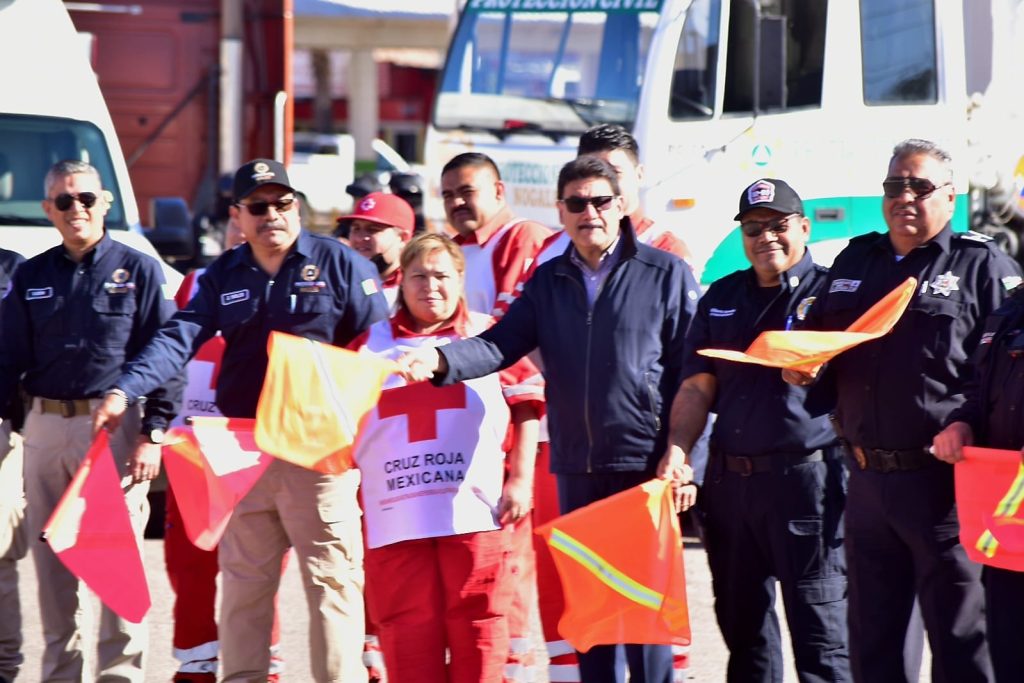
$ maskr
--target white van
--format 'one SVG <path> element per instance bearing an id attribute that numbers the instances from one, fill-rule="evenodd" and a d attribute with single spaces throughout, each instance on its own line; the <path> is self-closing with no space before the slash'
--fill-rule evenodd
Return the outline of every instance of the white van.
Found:
<path id="1" fill-rule="evenodd" d="M 110 236 L 159 259 L 157 252 L 141 231 L 138 211 L 124 158 L 110 117 L 88 59 L 87 39 L 77 33 L 61 0 L 0 0 L 0 63 L 4 64 L 0 102 L 0 246 L 31 257 L 59 243 L 61 237 L 42 212 L 44 175 L 52 164 L 65 159 L 80 159 L 93 165 L 100 173 L 104 186 L 114 198 L 105 221 Z M 182 276 L 164 263 L 165 276 L 173 291 L 180 284 Z"/>
<path id="2" fill-rule="evenodd" d="M 621 123 L 637 137 L 646 171 L 643 204 L 650 217 L 674 230 L 688 243 L 704 284 L 747 265 L 733 216 L 741 189 L 760 176 L 785 178 L 803 196 L 812 225 L 812 251 L 819 262 L 828 263 L 851 236 L 883 228 L 880 184 L 894 143 L 910 136 L 935 140 L 954 153 L 960 199 L 954 227 L 978 229 L 995 236 L 1009 252 L 1017 252 L 1020 225 L 1019 186 L 1024 138 L 1020 137 L 1021 87 L 1013 69 L 1024 63 L 1018 32 L 1021 0 L 468 0 L 451 42 L 426 143 L 426 161 L 431 170 L 428 215 L 443 220 L 437 187 L 442 163 L 461 151 L 476 150 L 494 157 L 500 168 L 516 212 L 555 225 L 555 181 L 560 167 L 574 155 L 579 134 L 594 123 Z"/>

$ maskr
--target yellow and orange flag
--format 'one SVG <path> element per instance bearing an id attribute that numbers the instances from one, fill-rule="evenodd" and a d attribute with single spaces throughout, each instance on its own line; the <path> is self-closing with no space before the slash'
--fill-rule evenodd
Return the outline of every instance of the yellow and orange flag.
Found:
<path id="1" fill-rule="evenodd" d="M 547 542 L 560 577 L 565 597 L 565 611 L 559 622 L 559 633 L 577 650 L 585 652 L 595 645 L 623 643 L 689 645 L 691 635 L 686 596 L 682 541 L 678 517 L 674 511 L 670 483 L 662 480 L 653 480 L 564 515 L 535 529 Z"/>
<path id="2" fill-rule="evenodd" d="M 809 371 L 822 365 L 849 348 L 888 334 L 907 308 L 916 290 L 917 282 L 916 278 L 910 278 L 876 303 L 844 331 L 819 331 L 803 330 L 762 332 L 743 353 L 734 350 L 712 349 L 698 350 L 699 354 L 710 357 L 765 366 Z"/>
<path id="3" fill-rule="evenodd" d="M 163 450 L 163 463 L 179 509 L 187 536 L 192 543 L 203 550 L 213 550 L 222 536 L 236 505 L 252 488 L 273 459 L 257 447 L 253 435 L 255 422 L 251 419 L 213 417 L 192 417 L 190 426 L 173 428 L 168 434 Z"/>
<path id="4" fill-rule="evenodd" d="M 963 460 L 955 464 L 955 487 L 961 542 L 970 558 L 977 562 L 1014 571 L 1024 571 L 1024 466 L 1020 451 L 1000 450 L 965 446 Z"/>
<path id="5" fill-rule="evenodd" d="M 42 536 L 60 560 L 74 576 L 85 583 L 109 609 L 128 621 L 140 623 L 152 604 L 139 547 L 132 528 L 125 497 L 109 445 L 107 432 L 102 431 L 97 436 L 43 529 Z"/>
<path id="6" fill-rule="evenodd" d="M 353 468 L 352 448 L 360 421 L 377 404 L 385 379 L 398 368 L 395 362 L 353 352 L 349 350 L 278 332 L 272 332 L 268 341 L 269 363 L 257 409 L 255 439 L 260 449 L 282 460 L 324 473 L 337 474 Z"/>

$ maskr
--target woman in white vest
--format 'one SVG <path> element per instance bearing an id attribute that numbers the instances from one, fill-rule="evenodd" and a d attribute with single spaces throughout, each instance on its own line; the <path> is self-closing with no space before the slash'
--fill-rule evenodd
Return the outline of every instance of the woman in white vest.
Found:
<path id="1" fill-rule="evenodd" d="M 543 385 L 528 365 L 442 388 L 423 383 L 409 385 L 395 375 L 388 382 L 377 406 L 361 424 L 355 459 L 362 473 L 362 496 L 366 525 L 366 599 L 371 618 L 379 625 L 386 670 L 390 683 L 500 683 L 509 645 L 507 615 L 515 584 L 509 565 L 511 524 L 530 512 L 534 453 L 519 452 L 509 441 L 510 424 L 528 416 L 527 405 L 542 398 Z M 458 245 L 440 234 L 423 234 L 410 241 L 401 254 L 402 282 L 395 316 L 376 324 L 351 345 L 362 353 L 391 358 L 423 345 L 439 345 L 486 330 L 491 318 L 468 312 L 463 291 L 465 262 Z"/>

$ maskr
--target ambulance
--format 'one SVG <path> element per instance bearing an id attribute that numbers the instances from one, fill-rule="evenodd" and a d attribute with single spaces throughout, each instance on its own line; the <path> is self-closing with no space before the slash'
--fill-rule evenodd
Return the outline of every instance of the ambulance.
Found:
<path id="1" fill-rule="evenodd" d="M 472 150 L 488 154 L 499 164 L 515 212 L 557 227 L 555 183 L 560 167 L 574 155 L 579 134 L 596 123 L 620 123 L 637 137 L 645 170 L 642 202 L 647 215 L 682 236 L 695 256 L 692 264 L 705 285 L 747 264 L 734 214 L 741 189 L 760 176 L 786 179 L 802 196 L 812 225 L 811 252 L 818 261 L 827 265 L 852 236 L 885 228 L 881 213 L 881 184 L 894 144 L 908 137 L 932 139 L 953 153 L 959 199 L 953 227 L 989 233 L 1005 251 L 1018 256 L 1023 216 L 1020 199 L 1024 145 L 1021 129 L 1022 95 L 1014 67 L 1022 64 L 1021 0 L 467 0 L 451 42 L 426 140 L 425 160 L 431 172 L 428 211 L 433 220 L 444 220 L 438 189 L 440 167 L 456 153 Z"/>
<path id="2" fill-rule="evenodd" d="M 110 236 L 158 259 L 157 252 L 140 227 L 139 214 L 125 161 L 109 114 L 88 59 L 88 38 L 77 33 L 61 0 L 0 0 L 0 64 L 4 64 L 0 102 L 0 246 L 31 257 L 59 243 L 61 237 L 43 213 L 44 177 L 51 165 L 65 159 L 84 160 L 97 168 L 112 201 L 104 223 Z M 162 261 L 169 292 L 175 292 L 182 279 L 182 275 Z"/>

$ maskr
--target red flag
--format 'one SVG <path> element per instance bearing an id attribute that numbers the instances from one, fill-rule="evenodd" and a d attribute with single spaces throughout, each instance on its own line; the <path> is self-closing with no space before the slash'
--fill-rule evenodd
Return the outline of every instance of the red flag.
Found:
<path id="1" fill-rule="evenodd" d="M 187 536 L 192 543 L 203 550 L 212 550 L 218 543 L 237 504 L 251 489 L 273 459 L 258 448 L 253 435 L 255 421 L 251 419 L 210 417 L 193 417 L 191 426 L 174 428 L 169 433 L 164 450 L 164 464 L 180 510 Z"/>
<path id="2" fill-rule="evenodd" d="M 124 494 L 110 449 L 106 432 L 101 432 L 96 438 L 75 475 L 43 529 L 43 537 L 70 572 L 87 585 L 109 609 L 128 621 L 140 623 L 150 609 L 151 601 L 139 548 L 132 528 Z"/>
<path id="3" fill-rule="evenodd" d="M 1000 450 L 965 446 L 963 460 L 955 464 L 955 487 L 961 542 L 970 558 L 977 562 L 1014 571 L 1024 571 L 1024 466 L 1020 451 Z"/>
<path id="4" fill-rule="evenodd" d="M 585 652 L 595 645 L 625 643 L 679 645 L 689 645 L 691 637 L 686 597 L 682 542 L 678 517 L 674 512 L 670 484 L 663 480 L 652 480 L 558 518 L 536 529 L 547 541 L 560 576 L 565 597 L 565 612 L 559 622 L 559 633 L 579 651 Z"/>
<path id="5" fill-rule="evenodd" d="M 279 332 L 271 332 L 268 342 L 269 362 L 257 409 L 255 436 L 257 444 L 266 452 L 282 460 L 324 473 L 338 474 L 353 467 L 352 449 L 359 423 L 376 404 L 387 376 L 398 370 L 395 362 Z"/>

